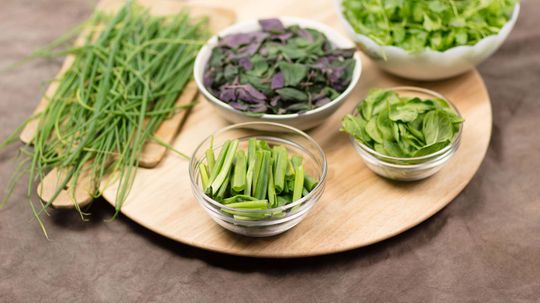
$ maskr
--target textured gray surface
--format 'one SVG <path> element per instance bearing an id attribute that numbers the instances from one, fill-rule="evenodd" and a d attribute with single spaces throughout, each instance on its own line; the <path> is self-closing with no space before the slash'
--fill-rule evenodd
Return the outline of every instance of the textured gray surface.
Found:
<path id="1" fill-rule="evenodd" d="M 0 302 L 184 302 L 274 302 L 278 299 L 301 302 L 365 301 L 370 302 L 533 302 L 540 298 L 540 109 L 540 7 L 535 0 L 527 0 L 524 4 L 517 26 L 504 46 L 480 68 L 493 102 L 494 124 L 492 140 L 485 161 L 471 183 L 448 207 L 424 223 L 397 237 L 369 247 L 341 254 L 317 258 L 290 260 L 262 260 L 232 257 L 203 251 L 170 241 L 148 231 L 123 217 L 111 223 L 102 222 L 112 214 L 112 208 L 102 201 L 97 201 L 91 208 L 93 215 L 90 222 L 82 223 L 74 212 L 53 212 L 45 221 L 52 240 L 45 240 L 33 218 L 24 197 L 24 182 L 17 187 L 14 197 L 0 212 Z M 93 6 L 92 1 L 0 0 L 0 67 L 13 62 L 31 50 L 51 40 L 87 16 Z M 0 74 L 0 139 L 4 137 L 31 113 L 43 90 L 43 80 L 49 79 L 58 71 L 61 60 L 33 62 L 7 74 Z M 13 169 L 16 146 L 0 154 L 0 188 L 4 188 Z"/>

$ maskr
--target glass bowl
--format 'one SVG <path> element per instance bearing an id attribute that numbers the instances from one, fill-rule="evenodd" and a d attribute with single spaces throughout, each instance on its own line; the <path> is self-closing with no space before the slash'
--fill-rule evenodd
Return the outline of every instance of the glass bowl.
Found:
<path id="1" fill-rule="evenodd" d="M 300 130 L 281 124 L 269 122 L 247 122 L 229 126 L 218 131 L 204 140 L 195 150 L 190 162 L 189 171 L 193 194 L 199 203 L 215 222 L 234 233 L 254 237 L 263 237 L 275 235 L 284 232 L 298 224 L 307 214 L 320 198 L 324 190 L 327 172 L 327 163 L 325 155 L 321 147 L 310 137 Z M 304 159 L 304 167 L 306 174 L 315 178 L 318 182 L 315 188 L 304 197 L 284 206 L 262 210 L 254 210 L 231 208 L 211 198 L 205 194 L 202 188 L 199 172 L 199 165 L 206 160 L 206 152 L 213 142 L 214 153 L 218 154 L 225 140 L 238 139 L 240 143 L 239 148 L 247 150 L 248 138 L 254 138 L 265 140 L 271 145 L 278 144 L 285 146 L 288 150 L 289 155 L 301 155 Z M 229 213 L 229 211 L 241 217 L 252 217 L 261 215 L 262 219 L 256 220 L 239 220 Z"/>
<path id="2" fill-rule="evenodd" d="M 426 178 L 436 173 L 447 163 L 457 150 L 460 144 L 463 125 L 462 123 L 458 132 L 453 142 L 444 148 L 434 153 L 418 157 L 408 157 L 410 158 L 388 156 L 377 152 L 356 139 L 351 135 L 349 135 L 352 144 L 365 163 L 372 171 L 381 176 L 389 179 L 401 181 L 414 181 Z M 415 87 L 396 87 L 390 89 L 395 91 L 400 96 L 405 96 L 425 98 L 440 98 L 445 100 L 460 117 L 462 117 L 457 108 L 444 96 L 436 92 L 426 89 Z M 353 110 L 352 115 L 358 115 L 357 106 Z"/>

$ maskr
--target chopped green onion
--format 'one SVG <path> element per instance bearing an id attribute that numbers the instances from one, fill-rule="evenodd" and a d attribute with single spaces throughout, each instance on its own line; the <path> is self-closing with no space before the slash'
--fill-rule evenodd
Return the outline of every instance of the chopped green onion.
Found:
<path id="1" fill-rule="evenodd" d="M 234 171 L 232 183 L 232 189 L 236 192 L 240 192 L 244 190 L 246 186 L 246 156 L 244 151 L 240 150 L 236 152 L 236 154 Z"/>

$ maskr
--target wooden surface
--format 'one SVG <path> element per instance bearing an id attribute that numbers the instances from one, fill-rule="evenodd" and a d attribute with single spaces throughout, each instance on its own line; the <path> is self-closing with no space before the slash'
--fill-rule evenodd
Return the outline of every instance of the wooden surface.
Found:
<path id="1" fill-rule="evenodd" d="M 309 133 L 324 149 L 328 157 L 329 171 L 326 190 L 319 202 L 299 225 L 285 233 L 274 237 L 254 239 L 235 235 L 215 224 L 198 204 L 191 192 L 188 170 L 188 162 L 170 154 L 154 169 L 139 169 L 133 189 L 122 210 L 125 215 L 142 225 L 169 238 L 197 247 L 231 254 L 261 257 L 298 257 L 333 253 L 368 245 L 396 235 L 427 219 L 448 204 L 466 186 L 477 170 L 485 154 L 490 139 L 492 118 L 489 97 L 482 80 L 477 72 L 473 71 L 458 77 L 438 82 L 413 82 L 394 77 L 380 71 L 370 60 L 363 56 L 363 72 L 359 84 L 341 108 L 323 124 Z M 453 101 L 465 118 L 461 147 L 448 164 L 437 174 L 423 181 L 408 183 L 390 182 L 375 175 L 366 167 L 351 145 L 347 135 L 339 132 L 341 118 L 361 100 L 369 88 L 398 86 L 399 85 L 414 85 L 438 91 Z M 319 20 L 343 32 L 334 10 L 333 1 L 320 0 L 308 2 L 278 0 L 263 2 L 234 0 L 225 2 L 235 10 L 240 20 L 252 18 L 291 15 Z M 198 143 L 213 132 L 226 125 L 200 96 L 201 102 L 187 120 L 182 132 L 173 144 L 176 148 L 189 154 L 193 151 Z M 105 193 L 104 197 L 114 205 L 115 189 L 111 186 Z M 200 1 L 199 3 L 219 4 L 219 1 Z"/>
<path id="2" fill-rule="evenodd" d="M 165 0 L 157 1 L 144 0 L 138 2 L 150 8 L 151 13 L 155 15 L 164 15 L 186 8 L 190 10 L 193 17 L 213 16 L 209 21 L 210 29 L 213 33 L 235 21 L 235 16 L 232 11 L 203 5 L 178 3 Z M 81 207 L 91 202 L 93 197 L 88 193 L 92 190 L 88 175 L 83 175 L 79 180 L 77 187 L 74 191 L 68 188 L 64 189 L 51 205 L 56 208 L 73 208 L 75 203 Z M 171 143 L 190 111 L 184 110 L 179 112 L 169 119 L 163 122 L 154 135 L 160 140 L 167 143 Z M 142 167 L 151 168 L 156 166 L 163 158 L 168 148 L 164 146 L 152 141 L 145 144 L 139 160 Z M 63 174 L 54 168 L 39 184 L 37 192 L 42 201 L 48 202 L 54 194 Z M 186 105 L 194 101 L 198 93 L 195 81 L 190 81 L 176 102 L 177 106 Z M 35 110 L 35 114 L 44 110 L 58 87 L 59 81 L 53 81 Z M 31 142 L 39 123 L 37 119 L 27 124 L 21 133 L 20 138 L 24 143 Z M 101 10 L 113 12 L 119 9 L 124 1 L 108 0 L 102 0 L 98 6 Z M 65 72 L 74 61 L 74 56 L 69 55 L 55 79 L 60 79 Z M 79 44 L 84 42 L 84 31 L 75 43 Z"/>

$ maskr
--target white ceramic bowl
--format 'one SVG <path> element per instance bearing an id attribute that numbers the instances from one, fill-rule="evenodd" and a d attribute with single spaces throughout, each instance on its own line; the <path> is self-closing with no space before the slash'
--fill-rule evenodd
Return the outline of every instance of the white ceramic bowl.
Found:
<path id="1" fill-rule="evenodd" d="M 338 14 L 350 37 L 357 42 L 364 53 L 372 59 L 382 69 L 393 74 L 406 78 L 418 80 L 437 80 L 451 77 L 465 72 L 473 68 L 494 53 L 503 43 L 511 31 L 518 17 L 520 7 L 518 3 L 515 7 L 511 18 L 501 29 L 498 34 L 486 37 L 474 45 L 457 46 L 442 52 L 429 49 L 416 53 L 410 53 L 401 48 L 394 46 L 382 46 L 377 44 L 370 38 L 355 31 L 342 13 L 342 0 L 337 0 L 337 6 Z"/>
<path id="2" fill-rule="evenodd" d="M 229 105 L 221 101 L 209 92 L 203 84 L 203 77 L 206 65 L 211 55 L 211 51 L 217 44 L 219 37 L 234 33 L 243 32 L 249 32 L 261 30 L 257 19 L 238 23 L 227 28 L 212 37 L 200 51 L 197 56 L 194 67 L 194 77 L 200 91 L 204 96 L 223 118 L 232 123 L 236 123 L 256 121 L 261 121 L 281 123 L 303 130 L 309 129 L 321 124 L 324 120 L 335 112 L 351 92 L 354 88 L 359 80 L 362 68 L 362 64 L 360 56 L 358 52 L 353 55 L 356 62 L 351 81 L 346 90 L 328 104 L 307 112 L 299 114 L 286 114 L 282 115 L 270 114 L 264 114 L 260 116 L 253 116 L 237 110 L 233 108 Z M 319 31 L 325 34 L 330 41 L 338 48 L 354 48 L 355 44 L 351 41 L 330 27 L 321 23 L 315 21 L 291 17 L 278 17 L 285 26 L 298 25 L 305 28 L 311 28 Z"/>

